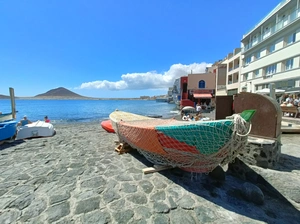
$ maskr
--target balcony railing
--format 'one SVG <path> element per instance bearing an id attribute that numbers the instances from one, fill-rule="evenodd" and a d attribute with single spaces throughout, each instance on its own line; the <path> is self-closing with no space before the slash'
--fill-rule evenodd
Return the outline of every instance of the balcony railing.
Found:
<path id="1" fill-rule="evenodd" d="M 244 52 L 250 49 L 257 44 L 261 42 L 268 37 L 277 32 L 287 25 L 288 25 L 293 22 L 297 19 L 300 18 L 300 9 L 297 9 L 294 11 L 289 15 L 288 15 L 287 19 L 279 21 L 279 22 L 266 31 L 261 35 L 256 38 L 250 43 L 244 46 L 244 48 L 242 48 L 242 52 Z"/>
<path id="2" fill-rule="evenodd" d="M 288 1 L 289 0 L 284 0 L 282 1 L 266 16 L 257 23 L 252 29 L 247 32 L 247 34 L 253 30 L 257 27 L 258 27 L 259 24 L 264 20 L 266 19 L 264 18 L 267 18 L 271 15 L 278 9 Z"/>

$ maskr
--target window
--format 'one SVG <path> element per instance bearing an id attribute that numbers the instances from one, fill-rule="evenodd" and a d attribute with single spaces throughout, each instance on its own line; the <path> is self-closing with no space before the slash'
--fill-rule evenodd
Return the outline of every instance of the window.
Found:
<path id="1" fill-rule="evenodd" d="M 257 58 L 255 59 L 259 59 L 260 57 L 260 52 L 261 51 L 257 52 L 255 57 Z"/>
<path id="2" fill-rule="evenodd" d="M 249 56 L 245 58 L 245 65 L 246 65 L 250 64 L 251 60 L 251 56 Z"/>
<path id="3" fill-rule="evenodd" d="M 254 71 L 255 78 L 256 78 L 260 76 L 259 69 L 258 69 Z"/>
<path id="4" fill-rule="evenodd" d="M 272 44 L 269 48 L 269 53 L 271 53 L 275 51 L 275 44 Z"/>
<path id="5" fill-rule="evenodd" d="M 293 68 L 293 58 L 289 58 L 291 59 L 286 60 L 285 65 L 285 70 L 289 70 Z"/>
<path id="6" fill-rule="evenodd" d="M 248 79 L 248 73 L 244 74 L 243 75 L 243 81 L 249 80 Z"/>
<path id="7" fill-rule="evenodd" d="M 296 33 L 292 33 L 294 34 L 289 35 L 287 39 L 287 45 L 294 43 L 296 40 Z"/>
<path id="8" fill-rule="evenodd" d="M 199 89 L 200 89 L 203 88 L 201 89 L 205 88 L 205 81 L 204 80 L 200 80 L 199 83 Z"/>
<path id="9" fill-rule="evenodd" d="M 272 74 L 276 73 L 277 65 L 278 64 L 272 64 L 274 65 L 270 65 L 266 67 L 266 71 L 265 72 L 266 76 L 272 75 Z"/>

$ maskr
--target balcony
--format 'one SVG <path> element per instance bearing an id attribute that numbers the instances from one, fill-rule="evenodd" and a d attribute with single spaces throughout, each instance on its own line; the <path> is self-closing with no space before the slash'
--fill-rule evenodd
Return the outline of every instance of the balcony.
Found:
<path id="1" fill-rule="evenodd" d="M 250 33 L 250 32 L 256 28 L 264 21 L 269 17 L 277 10 L 285 4 L 288 0 L 284 0 L 280 2 L 271 12 L 257 23 L 252 29 L 248 31 L 246 35 Z"/>
<path id="2" fill-rule="evenodd" d="M 267 38 L 272 35 L 276 33 L 282 29 L 284 27 L 290 24 L 296 20 L 300 18 L 300 9 L 297 9 L 291 13 L 287 18 L 281 21 L 280 21 L 272 27 L 266 31 L 261 35 L 256 38 L 250 43 L 244 46 L 246 47 L 242 48 L 242 52 L 245 52 L 253 47 Z"/>

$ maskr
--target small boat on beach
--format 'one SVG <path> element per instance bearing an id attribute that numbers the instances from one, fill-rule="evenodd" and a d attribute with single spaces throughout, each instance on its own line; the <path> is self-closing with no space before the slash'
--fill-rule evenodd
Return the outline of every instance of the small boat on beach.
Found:
<path id="1" fill-rule="evenodd" d="M 17 121 L 11 120 L 12 121 L 0 122 L 0 141 L 7 140 L 7 139 L 11 139 L 15 136 L 17 129 Z"/>
<path id="2" fill-rule="evenodd" d="M 15 119 L 13 117 L 13 113 L 6 113 L 2 114 L 4 113 L 0 113 L 0 122 L 9 121 Z"/>
<path id="3" fill-rule="evenodd" d="M 247 137 L 251 129 L 250 121 L 256 110 L 247 110 L 240 114 L 235 114 L 223 120 L 194 122 L 195 121 L 179 121 L 175 119 L 160 119 L 152 118 L 120 111 L 115 111 L 110 114 L 110 118 L 121 143 L 124 142 L 136 149 L 151 162 L 156 165 L 178 167 L 187 171 L 201 173 L 206 173 L 210 172 L 218 166 L 227 164 L 233 160 L 245 147 L 247 143 Z"/>
<path id="4" fill-rule="evenodd" d="M 115 131 L 112 126 L 111 120 L 105 120 L 100 123 L 100 124 L 103 129 L 110 133 L 115 133 Z"/>
<path id="5" fill-rule="evenodd" d="M 51 123 L 47 123 L 43 121 L 37 121 L 30 124 L 28 124 L 24 126 L 18 127 L 18 131 L 17 133 L 16 140 L 21 139 L 31 138 L 38 137 L 49 137 L 54 135 L 55 134 L 55 130 L 52 124 Z"/>

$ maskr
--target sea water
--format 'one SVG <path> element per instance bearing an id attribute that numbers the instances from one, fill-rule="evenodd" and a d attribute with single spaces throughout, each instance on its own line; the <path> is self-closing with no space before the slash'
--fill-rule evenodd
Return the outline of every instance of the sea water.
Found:
<path id="1" fill-rule="evenodd" d="M 157 102 L 153 100 L 19 100 L 15 100 L 17 113 L 15 119 L 20 120 L 25 114 L 30 121 L 43 120 L 46 114 L 52 123 L 86 122 L 102 121 L 103 120 L 109 119 L 109 114 L 117 109 L 120 110 L 147 116 L 148 115 L 152 115 L 161 116 L 166 118 L 174 116 L 179 113 L 174 104 L 169 104 L 165 102 Z M 0 100 L 0 111 L 3 113 L 11 113 L 11 105 L 10 100 Z"/>

